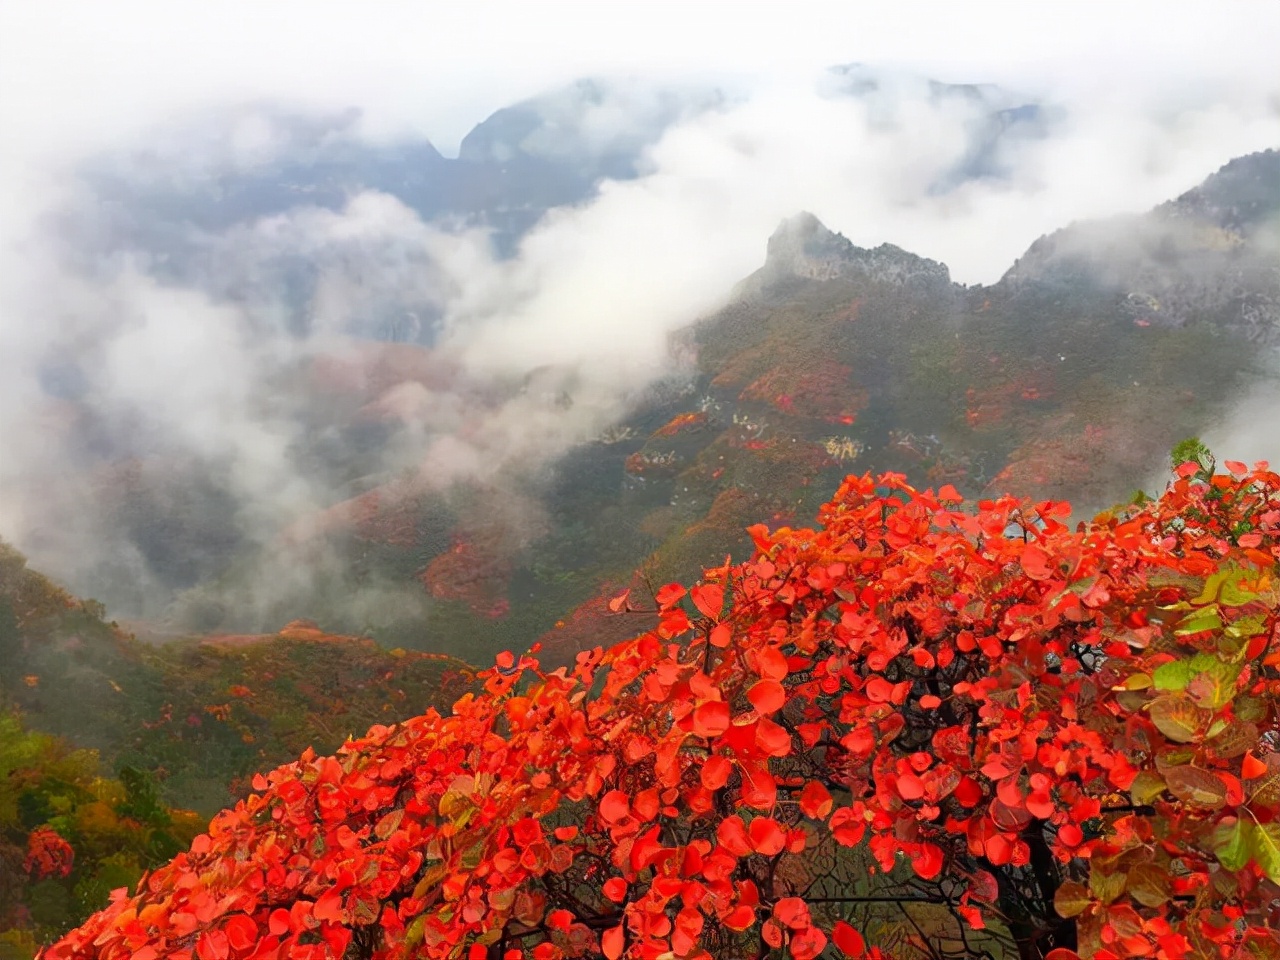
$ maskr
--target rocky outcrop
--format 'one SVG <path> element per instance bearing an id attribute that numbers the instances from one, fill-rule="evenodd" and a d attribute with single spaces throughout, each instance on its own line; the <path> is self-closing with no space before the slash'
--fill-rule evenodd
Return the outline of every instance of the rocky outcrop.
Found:
<path id="1" fill-rule="evenodd" d="M 830 231 L 814 214 L 802 212 L 783 221 L 768 240 L 765 265 L 740 285 L 737 292 L 741 298 L 757 295 L 783 282 L 793 279 L 826 281 L 836 279 L 864 279 L 870 282 L 896 284 L 923 291 L 944 291 L 952 286 L 948 268 L 943 264 L 911 253 L 887 243 L 874 248 L 858 247 L 841 234 Z"/>

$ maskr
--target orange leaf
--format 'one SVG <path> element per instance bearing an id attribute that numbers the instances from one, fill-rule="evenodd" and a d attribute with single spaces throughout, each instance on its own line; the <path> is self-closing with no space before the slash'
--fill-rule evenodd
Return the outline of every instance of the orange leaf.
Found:
<path id="1" fill-rule="evenodd" d="M 1268 769 L 1267 765 L 1255 757 L 1252 752 L 1247 752 L 1244 757 L 1242 764 L 1241 779 L 1246 780 L 1258 779 L 1267 773 Z"/>
<path id="2" fill-rule="evenodd" d="M 630 589 L 626 589 L 616 596 L 609 600 L 608 607 L 611 612 L 618 613 L 627 608 Z"/>

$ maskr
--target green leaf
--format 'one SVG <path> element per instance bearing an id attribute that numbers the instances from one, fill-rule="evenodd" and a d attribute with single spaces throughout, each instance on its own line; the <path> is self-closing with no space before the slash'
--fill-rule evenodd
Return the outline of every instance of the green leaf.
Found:
<path id="1" fill-rule="evenodd" d="M 1057 913 L 1064 918 L 1071 918 L 1077 916 L 1085 911 L 1092 901 L 1089 891 L 1080 883 L 1073 881 L 1065 881 L 1057 889 L 1054 895 L 1054 906 Z"/>
<path id="2" fill-rule="evenodd" d="M 1191 660 L 1174 660 L 1161 665 L 1153 672 L 1152 677 L 1156 689 L 1163 691 L 1182 691 L 1190 681 L 1192 676 Z"/>
<path id="3" fill-rule="evenodd" d="M 1227 626 L 1224 632 L 1233 638 L 1244 639 L 1263 633 L 1266 627 L 1266 616 L 1262 614 L 1250 614 L 1234 621 Z"/>
<path id="4" fill-rule="evenodd" d="M 1110 903 L 1123 893 L 1126 882 L 1126 874 L 1122 872 L 1102 873 L 1099 863 L 1092 863 L 1090 867 L 1089 880 L 1089 888 L 1096 898 L 1105 903 Z"/>
<path id="5" fill-rule="evenodd" d="M 1138 773 L 1130 787 L 1130 794 L 1135 805 L 1146 805 L 1163 793 L 1166 787 L 1165 780 L 1153 771 L 1145 770 Z"/>
<path id="6" fill-rule="evenodd" d="M 1202 607 L 1213 603 L 1217 598 L 1224 582 L 1233 573 L 1229 566 L 1218 570 L 1207 579 L 1200 594 L 1191 601 L 1193 606 Z"/>
<path id="7" fill-rule="evenodd" d="M 1223 606 L 1236 607 L 1244 606 L 1258 599 L 1260 595 L 1252 590 L 1246 589 L 1240 584 L 1248 576 L 1247 572 L 1237 568 L 1230 568 L 1228 572 L 1234 574 L 1223 582 L 1219 601 Z"/>
<path id="8" fill-rule="evenodd" d="M 1194 634 L 1206 631 L 1221 629 L 1222 621 L 1218 608 L 1214 605 L 1194 612 L 1179 622 L 1175 634 L 1181 636 Z"/>
<path id="9" fill-rule="evenodd" d="M 1250 696 L 1241 696 L 1236 698 L 1233 706 L 1234 716 L 1243 721 L 1256 722 L 1265 718 L 1268 711 L 1268 702 L 1262 698 Z"/>
<path id="10" fill-rule="evenodd" d="M 1214 853 L 1223 868 L 1234 872 L 1242 869 L 1249 862 L 1251 851 L 1251 840 L 1248 821 L 1236 820 L 1230 824 L 1225 821 L 1218 824 L 1214 831 L 1212 840 Z"/>
<path id="11" fill-rule="evenodd" d="M 1251 847 L 1254 860 L 1266 875 L 1275 882 L 1280 882 L 1280 824 L 1273 823 L 1265 824 L 1253 823 L 1251 827 Z"/>
<path id="12" fill-rule="evenodd" d="M 1214 656 L 1207 654 L 1198 654 L 1191 659 L 1192 678 L 1186 687 L 1187 693 L 1191 695 L 1201 707 L 1216 710 L 1230 702 L 1234 698 L 1236 682 L 1242 670 L 1242 665 L 1226 663 Z"/>

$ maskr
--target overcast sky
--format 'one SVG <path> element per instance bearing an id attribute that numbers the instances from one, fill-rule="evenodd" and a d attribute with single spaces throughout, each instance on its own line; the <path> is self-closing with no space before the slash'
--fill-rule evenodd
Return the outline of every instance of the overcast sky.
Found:
<path id="1" fill-rule="evenodd" d="M 465 3 L 224 0 L 217 2 L 11 0 L 0 5 L 0 111 L 8 151 L 50 148 L 113 137 L 175 109 L 209 102 L 264 97 L 364 108 L 374 128 L 415 130 L 431 137 L 447 153 L 484 114 L 531 91 L 590 72 L 799 74 L 853 60 L 910 65 L 945 80 L 1048 81 L 1100 88 L 1137 82 L 1183 85 L 1257 82 L 1275 74 L 1275 39 L 1280 33 L 1280 3 L 1270 0 L 1055 2 L 860 0 L 823 2 L 744 3 L 632 0 L 587 3 L 474 0 Z"/>

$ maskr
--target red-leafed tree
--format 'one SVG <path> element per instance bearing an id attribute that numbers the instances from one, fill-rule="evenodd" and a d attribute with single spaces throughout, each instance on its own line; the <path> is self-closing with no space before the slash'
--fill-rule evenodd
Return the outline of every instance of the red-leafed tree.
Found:
<path id="1" fill-rule="evenodd" d="M 1280 640 L 1277 636 L 1280 475 L 1228 462 L 1229 476 L 1187 464 L 1161 498 L 1070 529 L 1063 504 L 992 500 L 966 511 L 953 489 L 919 493 L 897 476 L 849 478 L 812 529 L 751 530 L 757 549 L 746 563 L 707 570 L 701 584 L 657 591 L 658 627 L 627 642 L 581 655 L 575 669 L 543 673 L 533 659 L 504 656 L 453 709 L 374 729 L 330 758 L 310 755 L 255 780 L 253 796 L 217 817 L 188 850 L 46 952 L 48 958 L 520 957 L 693 958 L 835 957 L 1260 958 L 1280 956 L 1273 906 L 1280 897 Z"/>

